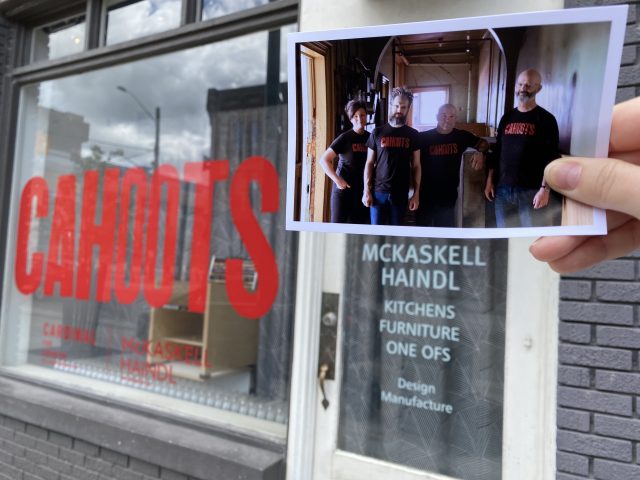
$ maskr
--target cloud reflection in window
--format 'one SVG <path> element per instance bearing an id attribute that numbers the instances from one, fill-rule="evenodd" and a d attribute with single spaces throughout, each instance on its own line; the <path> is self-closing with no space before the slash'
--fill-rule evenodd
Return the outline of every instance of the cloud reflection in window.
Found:
<path id="1" fill-rule="evenodd" d="M 202 20 L 206 20 L 226 15 L 234 12 L 252 8 L 269 3 L 269 0 L 202 0 Z"/>
<path id="2" fill-rule="evenodd" d="M 145 36 L 178 27 L 180 24 L 182 4 L 182 0 L 143 0 L 131 4 L 119 5 L 108 8 L 107 15 L 106 44 L 109 45 Z"/>
<path id="3" fill-rule="evenodd" d="M 160 107 L 160 163 L 169 163 L 179 166 L 184 162 L 201 160 L 210 156 L 211 146 L 210 120 L 206 105 L 210 88 L 222 91 L 266 84 L 268 32 L 259 32 L 228 40 L 69 77 L 44 82 L 39 85 L 37 99 L 38 107 L 77 115 L 89 125 L 89 139 L 82 144 L 82 156 L 89 155 L 92 146 L 99 145 L 104 152 L 115 152 L 109 160 L 126 167 L 152 165 L 155 137 L 155 124 L 133 98 L 119 90 L 120 85 L 137 97 L 146 110 L 153 113 L 156 107 Z M 285 59 L 286 41 L 280 38 L 281 59 Z M 286 80 L 286 65 L 280 65 L 280 81 Z M 286 27 L 282 30 L 291 31 L 295 27 Z"/>

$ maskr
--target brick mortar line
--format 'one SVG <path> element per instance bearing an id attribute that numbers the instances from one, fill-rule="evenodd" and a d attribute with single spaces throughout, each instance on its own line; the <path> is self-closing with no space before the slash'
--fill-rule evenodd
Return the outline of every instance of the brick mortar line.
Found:
<path id="1" fill-rule="evenodd" d="M 558 408 L 562 408 L 564 410 L 579 412 L 582 412 L 590 414 L 590 422 L 594 420 L 594 414 L 609 416 L 614 417 L 619 420 L 637 420 L 637 418 L 633 416 L 633 411 L 631 416 L 619 415 L 619 414 L 607 412 L 595 412 L 592 410 L 571 406 L 562 405 L 558 405 Z M 610 437 L 606 435 L 601 434 L 591 433 L 591 422 L 590 424 L 590 428 L 588 432 L 558 427 L 558 430 L 562 430 L 569 431 L 586 434 L 591 434 L 606 438 L 618 438 L 616 437 Z"/>
<path id="2" fill-rule="evenodd" d="M 638 373 L 634 371 L 633 354 L 638 353 L 638 347 L 627 347 L 604 345 L 598 344 L 594 342 L 589 344 L 572 342 L 571 340 L 563 341 L 558 345 L 560 346 L 567 345 L 565 346 L 579 347 L 587 349 L 589 348 L 620 351 L 630 351 L 632 354 L 632 370 L 623 370 L 612 368 L 607 368 L 607 366 L 599 366 L 585 365 L 570 363 L 566 363 L 559 361 L 558 365 L 575 366 L 579 366 L 587 368 L 595 368 L 599 370 L 605 370 L 617 372 Z M 602 326 L 620 328 L 637 329 L 637 327 L 612 325 L 607 324 L 605 325 L 597 325 Z M 637 365 L 635 365 L 636 369 L 637 371 Z"/>

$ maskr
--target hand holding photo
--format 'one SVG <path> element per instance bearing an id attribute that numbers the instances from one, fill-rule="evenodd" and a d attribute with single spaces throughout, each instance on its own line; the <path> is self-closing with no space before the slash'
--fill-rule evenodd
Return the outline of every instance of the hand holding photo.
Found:
<path id="1" fill-rule="evenodd" d="M 544 169 L 551 161 L 566 156 L 606 156 L 627 12 L 626 5 L 436 21 L 289 35 L 289 95 L 289 145 L 286 229 L 422 237 L 481 238 L 547 235 L 593 235 L 606 233 L 606 220 L 602 211 L 588 207 L 554 192 L 543 178 Z"/>

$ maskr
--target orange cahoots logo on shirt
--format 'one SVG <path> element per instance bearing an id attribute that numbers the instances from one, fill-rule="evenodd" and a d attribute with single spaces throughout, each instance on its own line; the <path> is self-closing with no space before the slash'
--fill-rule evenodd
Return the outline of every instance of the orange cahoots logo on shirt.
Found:
<path id="1" fill-rule="evenodd" d="M 386 148 L 410 148 L 410 139 L 405 137 L 381 137 L 381 147 Z"/>
<path id="2" fill-rule="evenodd" d="M 504 135 L 526 135 L 531 136 L 535 135 L 535 124 L 531 123 L 517 122 L 507 124 L 504 131 Z"/>
<path id="3" fill-rule="evenodd" d="M 361 153 L 365 153 L 367 152 L 367 148 L 366 144 L 360 143 L 356 143 L 352 144 L 352 151 L 354 152 Z"/>
<path id="4" fill-rule="evenodd" d="M 429 145 L 429 155 L 443 155 L 458 154 L 458 149 L 457 144 L 453 143 L 447 144 Z"/>

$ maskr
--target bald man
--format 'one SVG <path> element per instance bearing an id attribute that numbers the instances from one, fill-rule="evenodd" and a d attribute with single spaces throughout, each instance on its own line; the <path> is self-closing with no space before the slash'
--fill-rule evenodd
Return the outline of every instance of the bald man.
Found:
<path id="1" fill-rule="evenodd" d="M 420 158 L 421 162 L 422 182 L 420 202 L 416 217 L 417 226 L 455 227 L 455 206 L 458 196 L 458 189 L 462 156 L 463 152 L 469 148 L 475 149 L 471 164 L 474 169 L 478 170 L 484 167 L 484 154 L 488 149 L 488 142 L 467 131 L 455 128 L 457 117 L 457 108 L 451 104 L 444 104 L 439 109 L 436 117 L 437 121 L 437 128 L 419 133 L 421 148 Z"/>
<path id="2" fill-rule="evenodd" d="M 536 96 L 542 88 L 541 75 L 536 70 L 530 69 L 522 72 L 517 76 L 516 88 L 517 106 L 503 116 L 499 124 L 496 143 L 488 163 L 489 168 L 485 192 L 485 197 L 490 201 L 495 201 L 496 227 L 518 226 L 527 227 L 543 225 L 544 218 L 536 213 L 549 205 L 550 191 L 543 178 L 544 169 L 551 161 L 560 157 L 558 125 L 554 116 L 536 103 Z"/>

